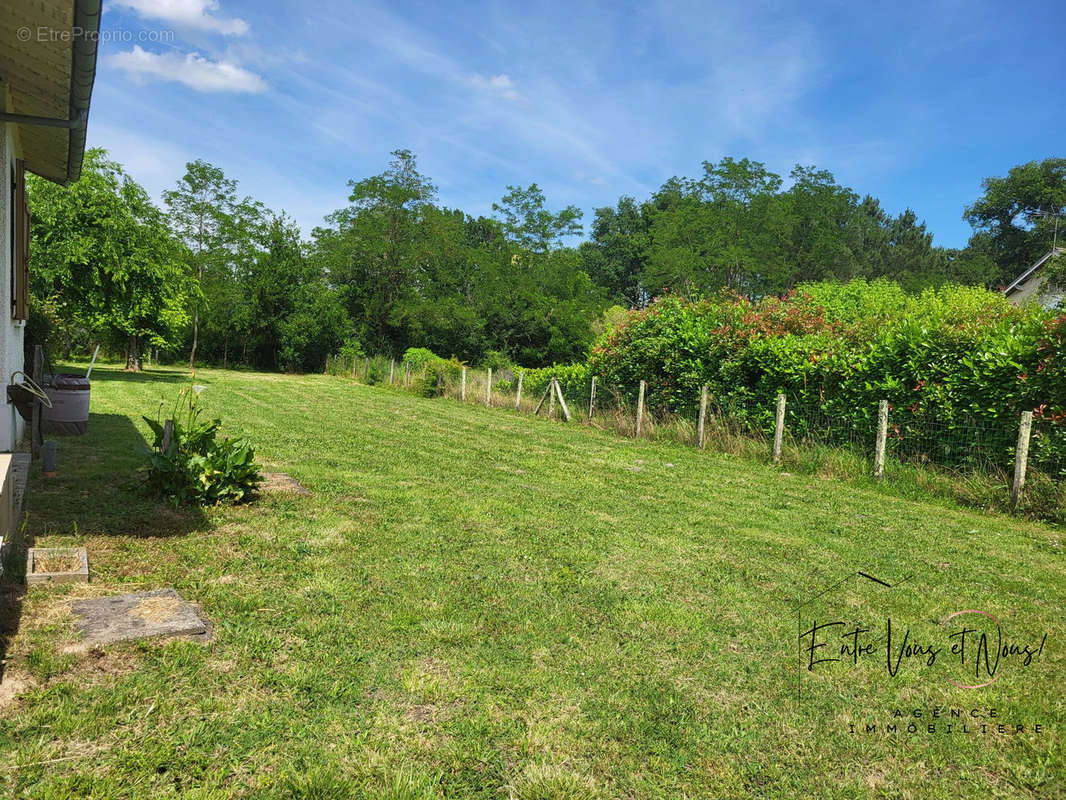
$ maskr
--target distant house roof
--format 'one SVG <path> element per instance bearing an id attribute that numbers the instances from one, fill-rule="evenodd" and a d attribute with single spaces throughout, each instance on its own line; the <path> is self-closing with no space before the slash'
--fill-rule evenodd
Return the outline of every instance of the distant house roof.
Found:
<path id="1" fill-rule="evenodd" d="M 1042 268 L 1052 257 L 1066 252 L 1066 249 L 1060 247 L 1051 250 L 1038 260 L 1003 290 L 1004 295 L 1009 296 L 1019 289 Z"/>
<path id="2" fill-rule="evenodd" d="M 23 158 L 28 169 L 57 183 L 65 184 L 79 177 L 84 156 L 88 110 L 95 76 L 101 0 L 1 0 L 0 5 L 0 122 L 16 124 Z"/>

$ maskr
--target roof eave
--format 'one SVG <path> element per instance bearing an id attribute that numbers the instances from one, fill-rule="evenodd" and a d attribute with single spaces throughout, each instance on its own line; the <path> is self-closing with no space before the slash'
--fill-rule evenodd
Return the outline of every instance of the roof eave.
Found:
<path id="1" fill-rule="evenodd" d="M 86 144 L 87 123 L 92 92 L 95 79 L 98 50 L 98 36 L 101 14 L 101 0 L 75 0 L 74 26 L 85 34 L 74 38 L 73 46 L 70 91 L 70 120 L 81 120 L 79 124 L 69 130 L 67 167 L 65 184 L 80 178 Z"/>

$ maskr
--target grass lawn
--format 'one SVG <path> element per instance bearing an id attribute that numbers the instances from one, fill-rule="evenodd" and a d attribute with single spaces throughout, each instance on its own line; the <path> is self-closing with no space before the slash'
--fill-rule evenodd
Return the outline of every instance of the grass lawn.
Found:
<path id="1" fill-rule="evenodd" d="M 171 510 L 139 492 L 134 475 L 149 416 L 187 380 L 181 373 L 158 370 L 135 376 L 96 366 L 89 435 L 59 440 L 59 477 L 30 477 L 27 536 L 39 545 L 86 545 L 93 583 L 6 592 L 6 687 L 0 698 L 0 782 L 7 796 L 44 798 L 255 797 L 524 798 L 1066 796 L 1066 620 L 1066 575 L 1061 528 L 898 498 L 870 483 L 838 483 L 678 445 L 627 440 L 604 432 L 327 377 L 198 370 L 205 406 L 224 418 L 223 431 L 251 436 L 267 468 L 292 474 L 312 495 L 270 494 L 250 506 L 196 512 Z M 796 624 L 853 617 L 868 624 L 882 647 L 884 616 L 893 617 L 893 649 L 907 626 L 922 643 L 945 633 L 945 617 L 964 608 L 991 612 L 1015 642 L 1046 644 L 1029 666 L 1007 658 L 990 687 L 964 690 L 946 653 L 930 668 L 919 654 L 890 677 L 884 655 L 799 670 Z M 212 644 L 149 641 L 75 653 L 68 600 L 167 586 L 201 605 L 215 628 Z M 898 586 L 890 590 L 859 577 L 807 606 L 798 621 L 794 605 L 857 569 Z"/>

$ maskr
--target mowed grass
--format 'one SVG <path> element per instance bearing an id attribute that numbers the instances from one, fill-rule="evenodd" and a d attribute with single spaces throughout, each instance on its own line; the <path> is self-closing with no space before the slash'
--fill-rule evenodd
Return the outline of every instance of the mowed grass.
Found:
<path id="1" fill-rule="evenodd" d="M 876 486 L 790 475 L 768 465 L 661 442 L 633 441 L 595 430 L 323 376 L 288 376 L 207 370 L 195 373 L 208 413 L 223 416 L 225 432 L 250 436 L 267 468 L 293 475 L 312 495 L 269 494 L 250 506 L 193 512 L 171 510 L 139 492 L 134 475 L 147 426 L 140 420 L 189 381 L 181 372 L 157 370 L 136 377 L 96 366 L 89 435 L 59 440 L 59 477 L 31 477 L 26 535 L 40 545 L 86 545 L 93 583 L 9 593 L 6 687 L 0 718 L 0 780 L 10 796 L 49 798 L 251 797 L 525 798 L 1062 796 L 1065 792 L 1066 584 L 1060 528 L 895 498 Z M 954 610 L 985 609 L 1022 641 L 1049 634 L 1042 655 L 1025 669 L 1011 662 L 989 688 L 958 689 L 935 670 L 906 667 L 890 678 L 881 662 L 804 674 L 804 695 L 797 699 L 797 617 L 794 604 L 856 569 L 905 586 L 890 591 L 852 581 L 810 614 L 889 614 L 926 635 Z M 200 604 L 215 629 L 212 644 L 148 641 L 77 653 L 68 600 L 165 586 Z M 936 707 L 978 712 L 986 730 L 927 732 Z M 913 730 L 865 732 L 865 725 L 894 722 L 922 710 Z"/>

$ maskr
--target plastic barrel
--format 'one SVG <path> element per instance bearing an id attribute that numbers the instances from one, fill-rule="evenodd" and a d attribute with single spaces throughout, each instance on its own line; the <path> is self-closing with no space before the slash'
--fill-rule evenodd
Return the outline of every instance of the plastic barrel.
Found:
<path id="1" fill-rule="evenodd" d="M 70 375 L 56 375 L 44 389 L 52 403 L 52 408 L 42 407 L 42 430 L 46 433 L 62 435 L 82 435 L 86 433 L 89 414 L 90 398 L 90 381 L 82 376 Z"/>

